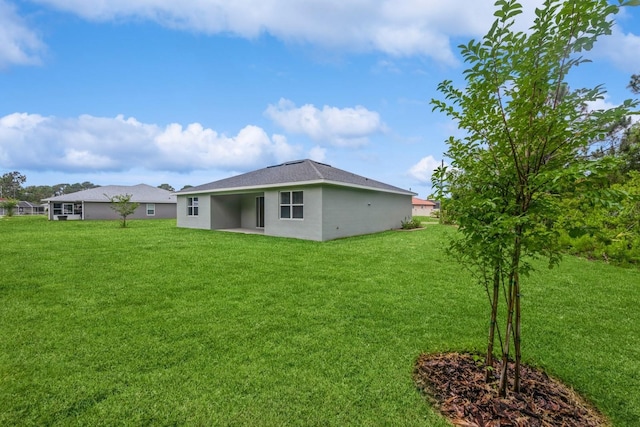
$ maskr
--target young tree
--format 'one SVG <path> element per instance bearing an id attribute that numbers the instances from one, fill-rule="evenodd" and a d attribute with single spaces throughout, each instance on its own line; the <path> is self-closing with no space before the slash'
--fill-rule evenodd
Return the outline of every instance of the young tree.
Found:
<path id="1" fill-rule="evenodd" d="M 132 194 L 116 195 L 111 197 L 105 194 L 105 195 L 109 200 L 111 204 L 111 208 L 119 214 L 121 219 L 121 225 L 123 228 L 127 226 L 126 220 L 128 216 L 134 213 L 137 208 L 140 204 L 137 202 L 131 202 Z"/>
<path id="2" fill-rule="evenodd" d="M 4 209 L 5 214 L 7 217 L 11 217 L 14 215 L 15 209 L 18 205 L 20 201 L 13 199 L 8 199 L 1 202 L 0 203 L 0 207 Z"/>
<path id="3" fill-rule="evenodd" d="M 604 169 L 605 159 L 578 162 L 580 152 L 592 141 L 599 140 L 609 127 L 638 104 L 628 101 L 614 109 L 589 111 L 585 106 L 604 97 L 603 87 L 571 90 L 567 82 L 568 74 L 574 67 L 588 61 L 581 55 L 590 49 L 599 37 L 611 33 L 613 17 L 622 6 L 639 4 L 638 0 L 618 0 L 617 6 L 605 0 L 546 0 L 535 12 L 535 21 L 527 33 L 514 30 L 515 19 L 522 13 L 522 6 L 514 0 L 497 0 L 494 24 L 481 41 L 473 40 L 461 47 L 461 53 L 469 67 L 465 72 L 466 89 L 456 89 L 451 81 L 444 81 L 438 87 L 445 100 L 432 100 L 435 109 L 452 117 L 467 134 L 462 140 L 449 138 L 447 155 L 451 160 L 452 169 L 440 171 L 444 182 L 440 191 L 448 193 L 449 214 L 459 226 L 460 238 L 452 246 L 462 261 L 473 269 L 486 289 L 491 308 L 491 315 L 486 362 L 488 370 L 492 366 L 495 336 L 500 337 L 502 359 L 498 389 L 499 395 L 506 395 L 508 382 L 507 369 L 511 349 L 515 351 L 514 392 L 520 389 L 521 337 L 521 278 L 531 271 L 531 257 L 546 257 L 552 266 L 559 261 L 560 252 L 553 224 L 559 212 L 559 199 L 556 195 L 575 187 L 586 185 Z M 497 315 L 501 290 L 506 304 L 504 316 Z M 504 329 L 498 329 L 498 318 L 504 318 Z"/>

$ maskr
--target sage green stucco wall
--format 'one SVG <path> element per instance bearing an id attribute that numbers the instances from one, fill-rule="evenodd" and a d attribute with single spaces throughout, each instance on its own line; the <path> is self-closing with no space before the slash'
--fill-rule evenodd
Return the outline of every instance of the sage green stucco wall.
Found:
<path id="1" fill-rule="evenodd" d="M 83 219 L 88 220 L 120 219 L 119 214 L 112 209 L 110 202 L 83 202 Z M 132 215 L 128 216 L 126 220 L 135 219 L 165 219 L 176 218 L 176 204 L 170 203 L 155 203 L 155 215 L 149 217 L 146 213 L 147 203 L 140 203 Z M 51 216 L 53 211 L 53 203 L 51 203 L 50 208 Z"/>
<path id="2" fill-rule="evenodd" d="M 211 209 L 210 213 L 211 217 L 211 229 L 226 229 L 239 228 L 241 224 L 240 219 L 241 197 L 240 195 L 217 195 L 215 196 L 209 196 Z"/>
<path id="3" fill-rule="evenodd" d="M 332 186 L 323 186 L 322 240 L 329 240 L 342 237 L 373 233 L 387 230 L 400 228 L 402 221 L 411 217 L 412 205 L 410 195 L 404 195 Z"/>
<path id="4" fill-rule="evenodd" d="M 211 197 L 208 195 L 199 194 L 201 195 L 177 195 L 177 227 L 207 229 L 211 229 Z M 199 216 L 187 216 L 187 197 L 194 197 L 194 196 L 199 198 Z"/>
<path id="5" fill-rule="evenodd" d="M 181 227 L 209 229 L 256 228 L 256 197 L 263 194 L 265 198 L 264 233 L 266 235 L 321 241 L 400 228 L 402 221 L 411 217 L 411 196 L 328 185 L 314 185 L 310 186 L 285 187 L 258 192 L 210 196 L 203 194 L 199 195 L 199 216 L 187 217 L 187 196 L 178 196 L 177 210 L 178 208 L 177 225 Z M 280 219 L 280 191 L 303 191 L 304 215 L 303 219 Z"/>
<path id="6" fill-rule="evenodd" d="M 249 229 L 257 229 L 256 220 L 256 198 L 265 194 L 260 192 L 258 193 L 251 193 L 242 195 L 241 204 L 241 227 Z"/>
<path id="7" fill-rule="evenodd" d="M 289 237 L 311 240 L 322 240 L 322 190 L 320 186 L 309 186 L 307 187 L 288 187 L 275 190 L 265 191 L 265 234 L 274 236 Z M 304 219 L 280 219 L 279 216 L 280 207 L 279 202 L 279 195 L 280 191 L 303 191 L 304 215 Z"/>

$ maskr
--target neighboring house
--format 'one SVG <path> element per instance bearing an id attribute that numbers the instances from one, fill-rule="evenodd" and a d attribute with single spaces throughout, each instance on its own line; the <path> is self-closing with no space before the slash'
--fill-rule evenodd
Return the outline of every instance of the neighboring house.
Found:
<path id="1" fill-rule="evenodd" d="M 17 206 L 13 210 L 14 215 L 30 215 L 45 214 L 45 207 L 41 205 L 37 205 L 26 201 L 19 201 Z M 6 215 L 5 209 L 0 206 L 0 216 Z M 0 204 L 8 199 L 0 198 Z"/>
<path id="2" fill-rule="evenodd" d="M 402 221 L 411 216 L 411 198 L 415 193 L 310 160 L 301 160 L 280 164 L 229 178 L 190 188 L 177 192 L 177 227 L 219 230 L 236 230 L 261 233 L 272 236 L 279 236 L 321 241 L 400 228 Z"/>
<path id="3" fill-rule="evenodd" d="M 428 200 L 423 200 L 413 196 L 412 201 L 412 216 L 430 216 L 432 211 L 436 209 L 436 203 L 432 201 Z"/>
<path id="4" fill-rule="evenodd" d="M 48 203 L 48 214 L 50 220 L 79 220 L 102 219 L 118 219 L 120 215 L 111 208 L 110 198 L 115 196 L 128 194 L 132 195 L 131 201 L 140 204 L 133 214 L 127 218 L 131 219 L 176 218 L 176 197 L 172 192 L 144 184 L 132 186 L 110 186 L 98 187 L 42 200 Z"/>
<path id="5" fill-rule="evenodd" d="M 21 215 L 32 215 L 45 214 L 45 206 L 39 204 L 35 204 L 25 201 L 20 201 L 16 209 L 16 214 Z"/>

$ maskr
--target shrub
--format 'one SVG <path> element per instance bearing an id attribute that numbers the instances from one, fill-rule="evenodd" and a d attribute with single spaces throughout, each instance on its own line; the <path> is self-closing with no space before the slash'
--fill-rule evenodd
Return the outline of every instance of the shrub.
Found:
<path id="1" fill-rule="evenodd" d="M 14 215 L 15 209 L 18 205 L 19 204 L 18 200 L 10 199 L 3 201 L 0 203 L 0 207 L 1 207 L 5 210 L 5 214 L 7 217 L 11 217 Z"/>
<path id="2" fill-rule="evenodd" d="M 413 229 L 420 228 L 423 226 L 422 225 L 421 221 L 417 218 L 412 218 L 407 220 L 405 217 L 405 220 L 401 221 L 401 228 L 406 230 L 409 229 Z"/>

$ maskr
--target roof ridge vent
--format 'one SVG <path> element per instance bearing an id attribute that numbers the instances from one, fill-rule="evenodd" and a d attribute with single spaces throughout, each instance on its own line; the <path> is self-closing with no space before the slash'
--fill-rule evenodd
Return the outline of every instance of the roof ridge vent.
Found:
<path id="1" fill-rule="evenodd" d="M 272 168 L 291 165 L 297 164 L 304 163 L 305 160 L 295 160 L 297 161 L 292 161 L 286 162 L 279 164 L 268 166 L 266 167 L 268 168 Z"/>
<path id="2" fill-rule="evenodd" d="M 332 166 L 328 164 L 316 161 L 313 161 L 314 163 L 328 167 L 331 167 L 332 169 Z"/>

